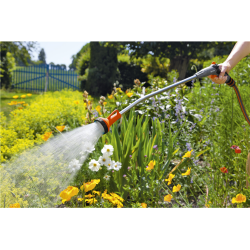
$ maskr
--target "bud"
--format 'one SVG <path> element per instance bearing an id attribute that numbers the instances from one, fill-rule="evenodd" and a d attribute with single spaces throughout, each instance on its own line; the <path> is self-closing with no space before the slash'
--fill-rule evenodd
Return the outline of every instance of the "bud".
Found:
<path id="1" fill-rule="evenodd" d="M 139 79 L 135 79 L 134 82 L 138 87 L 141 83 Z"/>

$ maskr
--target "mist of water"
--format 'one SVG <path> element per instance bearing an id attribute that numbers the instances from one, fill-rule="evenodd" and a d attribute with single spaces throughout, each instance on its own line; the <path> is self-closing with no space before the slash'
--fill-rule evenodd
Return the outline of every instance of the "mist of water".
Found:
<path id="1" fill-rule="evenodd" d="M 60 192 L 66 188 L 71 182 L 87 158 L 89 153 L 93 151 L 95 145 L 104 132 L 102 125 L 97 122 L 80 127 L 68 132 L 60 134 L 50 139 L 40 146 L 37 146 L 24 152 L 17 157 L 6 164 L 4 166 L 1 170 L 1 178 L 3 181 L 6 176 L 11 183 L 14 190 L 20 190 L 21 196 L 25 196 L 25 198 L 28 202 L 28 207 L 54 207 L 61 199 L 59 196 Z M 0 185 L 4 185 L 4 180 Z"/>

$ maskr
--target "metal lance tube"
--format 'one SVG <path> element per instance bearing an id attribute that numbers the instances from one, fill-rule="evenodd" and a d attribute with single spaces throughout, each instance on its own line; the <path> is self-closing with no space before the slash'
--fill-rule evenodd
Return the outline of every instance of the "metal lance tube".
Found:
<path id="1" fill-rule="evenodd" d="M 190 77 L 180 81 L 176 83 L 166 87 L 158 90 L 147 95 L 143 97 L 142 97 L 131 104 L 125 108 L 121 111 L 120 112 L 121 116 L 122 115 L 128 111 L 139 103 L 142 102 L 147 99 L 151 97 L 161 93 L 178 86 L 179 85 L 190 81 L 197 78 L 197 76 L 196 74 Z"/>

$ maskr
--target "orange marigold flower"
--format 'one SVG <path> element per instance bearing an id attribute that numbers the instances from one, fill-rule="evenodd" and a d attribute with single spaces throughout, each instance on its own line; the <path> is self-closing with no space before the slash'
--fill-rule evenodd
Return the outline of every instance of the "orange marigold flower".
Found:
<path id="1" fill-rule="evenodd" d="M 152 159 L 148 164 L 148 168 L 147 166 L 146 171 L 150 171 L 150 170 L 154 169 L 155 163 L 154 159 L 153 161 Z"/>
<path id="2" fill-rule="evenodd" d="M 84 187 L 84 191 L 87 192 L 94 189 L 96 185 L 100 182 L 100 179 L 95 179 L 93 180 L 89 181 L 91 182 L 83 183 L 83 184 L 80 188 L 82 191 Z"/>
<path id="3" fill-rule="evenodd" d="M 46 132 L 43 136 L 42 134 L 42 139 L 45 141 L 47 141 L 50 137 L 52 133 L 53 132 Z"/>
<path id="4" fill-rule="evenodd" d="M 20 208 L 20 204 L 18 203 L 13 203 L 15 204 L 10 204 L 10 208 Z"/>
<path id="5" fill-rule="evenodd" d="M 63 204 L 66 201 L 68 201 L 74 196 L 78 194 L 79 190 L 77 187 L 69 186 L 68 185 L 67 189 L 63 190 L 60 194 L 60 196 L 63 200 L 62 201 Z"/>
<path id="6" fill-rule="evenodd" d="M 20 96 L 13 96 L 14 99 L 16 99 Z"/>
<path id="7" fill-rule="evenodd" d="M 26 98 L 26 95 L 22 95 L 21 98 Z"/>
<path id="8" fill-rule="evenodd" d="M 184 156 L 181 158 L 190 158 L 191 156 L 191 154 L 193 150 L 186 152 Z"/>
<path id="9" fill-rule="evenodd" d="M 226 167 L 222 167 L 221 169 L 220 167 L 220 171 L 223 173 L 228 173 L 228 169 Z"/>
<path id="10" fill-rule="evenodd" d="M 65 126 L 56 126 L 56 129 L 61 132 L 64 130 Z"/>
<path id="11" fill-rule="evenodd" d="M 190 175 L 191 171 L 191 168 L 189 166 L 188 169 L 185 173 L 182 173 L 182 176 L 185 176 Z"/>
<path id="12" fill-rule="evenodd" d="M 170 185 L 172 181 L 172 179 L 176 176 L 172 174 L 169 174 L 169 175 L 168 179 L 165 179 L 165 181 L 168 181 L 168 184 L 166 185 Z"/>
<path id="13" fill-rule="evenodd" d="M 181 187 L 181 185 L 179 183 L 178 185 L 173 187 L 173 192 L 177 192 L 180 191 Z"/>
<path id="14" fill-rule="evenodd" d="M 242 194 L 237 194 L 235 198 L 234 196 L 232 199 L 232 203 L 239 203 L 246 202 L 246 196 Z"/>
<path id="15" fill-rule="evenodd" d="M 32 94 L 28 93 L 27 95 L 28 97 L 32 96 Z"/>
<path id="16" fill-rule="evenodd" d="M 109 95 L 108 98 L 111 99 L 113 98 L 113 95 Z"/>
<path id="17" fill-rule="evenodd" d="M 107 103 L 108 102 L 104 102 L 103 105 L 106 105 Z"/>
<path id="18" fill-rule="evenodd" d="M 170 202 L 173 196 L 170 194 L 169 194 L 164 197 L 164 201 Z"/>
<path id="19" fill-rule="evenodd" d="M 142 208 L 147 208 L 147 204 L 145 203 L 141 203 Z"/>
<path id="20" fill-rule="evenodd" d="M 98 201 L 94 198 L 92 199 L 85 199 L 85 203 L 86 202 L 90 204 L 94 203 L 94 204 Z"/>
<path id="21" fill-rule="evenodd" d="M 129 98 L 130 97 L 134 94 L 131 92 L 130 92 L 126 94 Z"/>

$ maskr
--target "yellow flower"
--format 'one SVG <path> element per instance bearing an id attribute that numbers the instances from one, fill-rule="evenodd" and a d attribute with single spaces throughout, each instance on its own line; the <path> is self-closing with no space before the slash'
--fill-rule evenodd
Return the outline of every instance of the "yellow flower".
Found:
<path id="1" fill-rule="evenodd" d="M 182 173 L 182 176 L 185 176 L 190 175 L 191 171 L 191 168 L 189 166 L 188 169 L 185 173 Z"/>
<path id="2" fill-rule="evenodd" d="M 146 170 L 149 171 L 153 169 L 155 165 L 155 161 L 151 160 L 148 164 L 148 168 L 147 166 Z"/>
<path id="3" fill-rule="evenodd" d="M 101 107 L 99 106 L 98 105 L 95 109 L 97 110 L 100 115 L 101 115 L 101 111 L 100 113 L 101 110 Z"/>
<path id="4" fill-rule="evenodd" d="M 78 105 L 80 102 L 78 101 L 74 101 L 74 103 Z"/>
<path id="5" fill-rule="evenodd" d="M 121 88 L 116 88 L 117 91 L 121 91 Z"/>
<path id="6" fill-rule="evenodd" d="M 14 99 L 16 99 L 20 96 L 13 96 Z"/>
<path id="7" fill-rule="evenodd" d="M 18 107 L 18 109 L 23 109 L 23 107 Z"/>
<path id="8" fill-rule="evenodd" d="M 177 192 L 180 191 L 181 187 L 181 185 L 179 183 L 178 185 L 173 187 L 173 192 Z"/>
<path id="9" fill-rule="evenodd" d="M 56 126 L 56 129 L 61 132 L 64 130 L 65 126 Z"/>
<path id="10" fill-rule="evenodd" d="M 93 180 L 89 181 L 91 182 L 83 183 L 83 184 L 80 188 L 82 191 L 84 187 L 84 191 L 87 192 L 94 189 L 96 185 L 100 182 L 100 179 L 95 179 Z"/>
<path id="11" fill-rule="evenodd" d="M 164 180 L 169 182 L 168 183 L 167 185 L 170 185 L 172 183 L 172 179 L 176 176 L 172 174 L 169 174 L 169 175 L 168 179 L 166 179 Z"/>
<path id="12" fill-rule="evenodd" d="M 184 156 L 181 158 L 190 158 L 191 156 L 191 154 L 193 150 L 186 152 Z"/>
<path id="13" fill-rule="evenodd" d="M 16 204 L 12 204 L 11 203 L 10 208 L 20 208 L 20 204 L 18 203 L 14 203 Z"/>
<path id="14" fill-rule="evenodd" d="M 18 102 L 17 104 L 24 104 L 25 102 L 23 100 L 22 102 Z"/>
<path id="15" fill-rule="evenodd" d="M 17 101 L 11 101 L 11 102 L 7 104 L 9 105 L 17 105 L 18 104 Z"/>
<path id="16" fill-rule="evenodd" d="M 104 102 L 103 105 L 106 105 L 107 103 L 108 102 Z"/>
<path id="17" fill-rule="evenodd" d="M 141 203 L 142 208 L 147 208 L 147 204 L 145 203 Z"/>
<path id="18" fill-rule="evenodd" d="M 92 198 L 96 196 L 89 194 L 84 196 L 86 197 L 84 198 Z"/>
<path id="19" fill-rule="evenodd" d="M 26 95 L 22 95 L 21 98 L 26 98 Z"/>
<path id="20" fill-rule="evenodd" d="M 110 195 L 119 200 L 122 202 L 124 201 L 124 199 L 118 195 L 114 193 L 110 193 Z"/>
<path id="21" fill-rule="evenodd" d="M 164 201 L 170 202 L 173 196 L 170 194 L 169 194 L 164 197 Z"/>
<path id="22" fill-rule="evenodd" d="M 210 200 L 209 202 L 210 204 L 205 203 L 207 204 L 204 205 L 208 208 L 210 207 L 211 202 Z"/>
<path id="23" fill-rule="evenodd" d="M 42 139 L 45 141 L 47 141 L 51 135 L 53 133 L 51 132 L 46 132 L 43 136 L 42 134 Z"/>
<path id="24" fill-rule="evenodd" d="M 24 103 L 23 106 L 27 106 L 29 105 Z"/>
<path id="25" fill-rule="evenodd" d="M 97 201 L 95 198 L 93 199 L 85 199 L 85 203 L 86 202 L 90 204 L 94 203 L 92 202 L 96 203 Z"/>
<path id="26" fill-rule="evenodd" d="M 93 193 L 99 195 L 100 197 L 101 192 L 99 191 L 93 191 Z"/>
<path id="27" fill-rule="evenodd" d="M 237 194 L 236 197 L 233 197 L 232 202 L 233 203 L 239 203 L 246 202 L 246 196 L 242 194 Z"/>
<path id="28" fill-rule="evenodd" d="M 80 202 L 84 200 L 83 198 L 78 198 L 78 202 L 79 200 Z"/>
<path id="29" fill-rule="evenodd" d="M 129 98 L 130 97 L 134 94 L 131 92 L 130 92 L 126 94 Z"/>
<path id="30" fill-rule="evenodd" d="M 65 201 L 69 201 L 71 198 L 72 197 L 78 194 L 79 190 L 77 187 L 69 186 L 68 185 L 67 189 L 63 190 L 60 194 L 60 196 L 63 200 L 62 199 L 63 204 Z"/>
<path id="31" fill-rule="evenodd" d="M 28 93 L 27 95 L 28 97 L 32 96 L 32 94 Z"/>
<path id="32" fill-rule="evenodd" d="M 113 98 L 113 95 L 109 95 L 108 98 L 111 99 Z"/>

